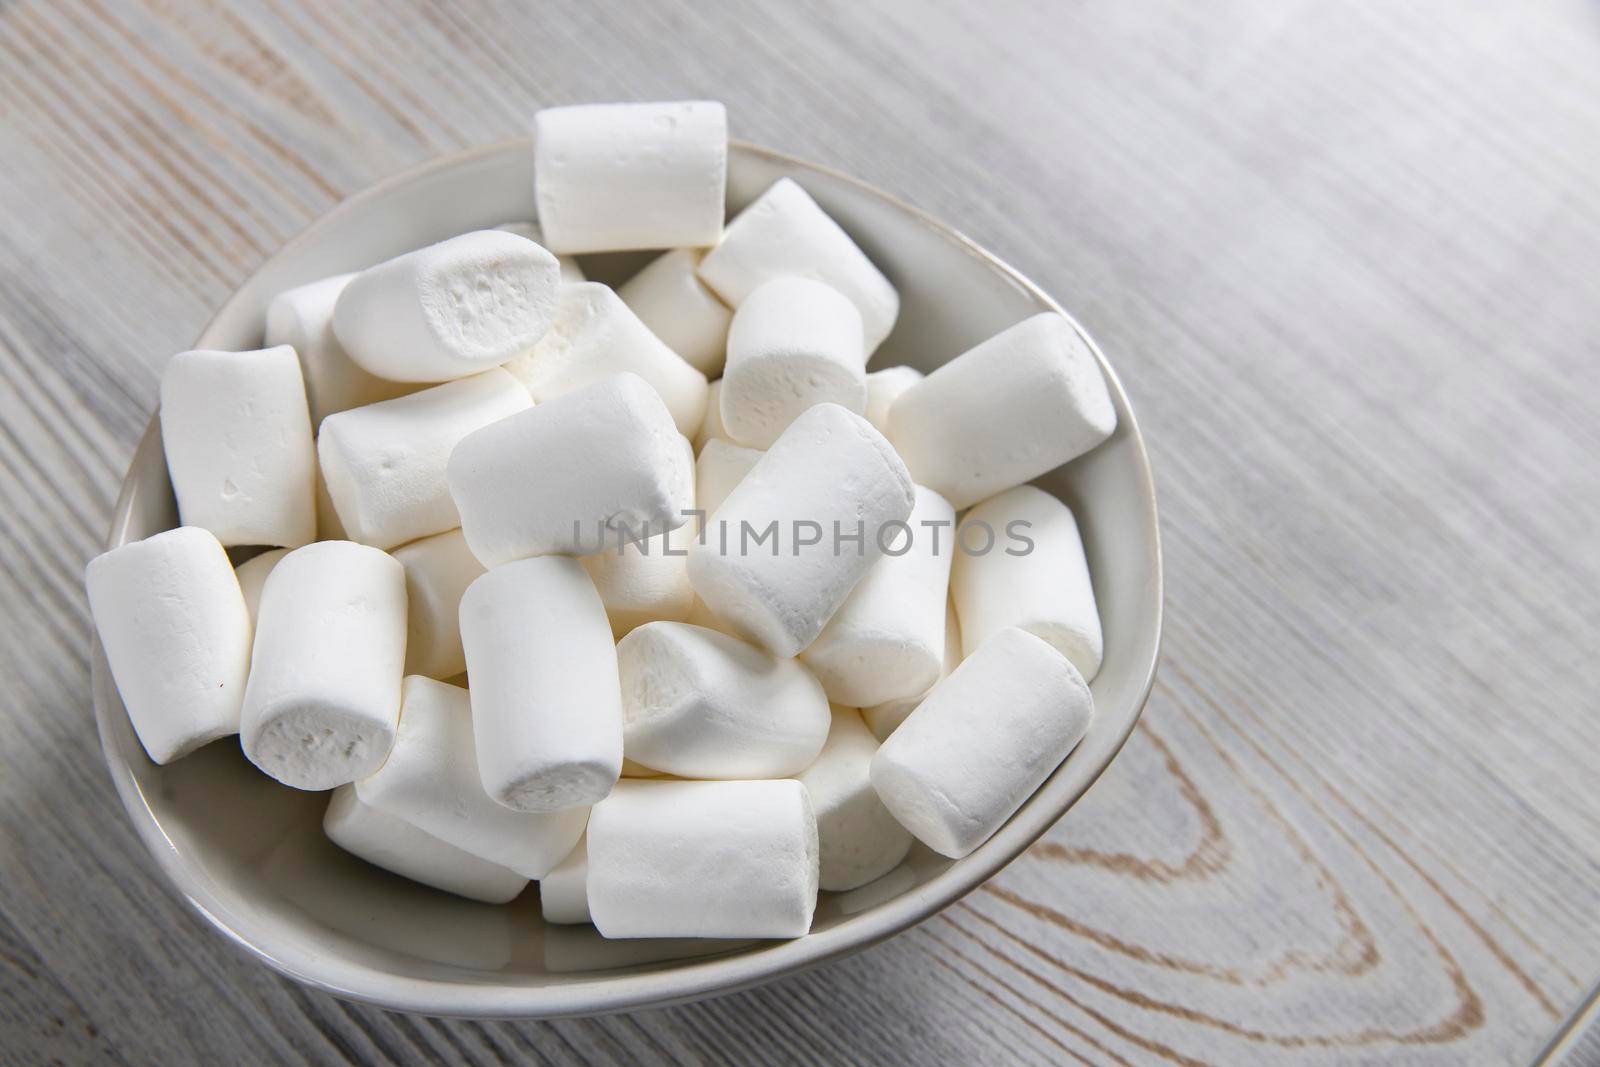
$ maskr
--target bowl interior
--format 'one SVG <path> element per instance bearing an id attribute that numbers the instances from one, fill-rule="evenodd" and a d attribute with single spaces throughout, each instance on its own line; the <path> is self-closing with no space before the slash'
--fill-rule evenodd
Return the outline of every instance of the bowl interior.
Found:
<path id="1" fill-rule="evenodd" d="M 479 905 L 408 882 L 357 860 L 328 843 L 319 829 L 326 796 L 284 788 L 254 770 L 229 739 L 163 768 L 150 763 L 139 745 L 96 647 L 95 706 L 107 762 L 135 825 L 174 884 L 223 933 L 289 976 L 336 993 L 404 1010 L 479 1016 L 544 1016 L 593 1012 L 672 1002 L 751 984 L 861 947 L 920 920 L 989 877 L 1052 824 L 1090 785 L 1126 740 L 1146 699 L 1156 662 L 1161 610 L 1160 559 L 1152 484 L 1141 438 L 1121 387 L 1105 366 L 1120 420 L 1111 441 L 1038 482 L 1073 506 L 1080 523 L 1104 626 L 1105 664 L 1091 686 L 1098 711 L 1088 736 L 1003 830 L 968 858 L 951 862 L 918 846 L 904 864 L 874 884 L 846 894 L 822 894 L 812 935 L 791 942 L 605 941 L 589 927 L 545 927 L 532 888 L 508 907 Z M 795 178 L 849 231 L 901 291 L 900 323 L 872 361 L 875 368 L 905 363 L 930 371 L 992 333 L 1054 303 L 1024 279 L 949 229 L 859 182 L 762 149 L 736 144 L 729 155 L 729 209 L 737 210 L 782 175 Z M 245 349 L 259 346 L 267 300 L 286 287 L 360 267 L 463 231 L 534 216 L 530 143 L 515 140 L 423 165 L 350 199 L 298 236 L 234 293 L 197 341 L 198 348 Z M 176 524 L 176 511 L 154 422 L 133 457 L 109 543 L 138 539 Z M 631 254 L 585 258 L 592 278 L 617 282 L 648 257 Z"/>

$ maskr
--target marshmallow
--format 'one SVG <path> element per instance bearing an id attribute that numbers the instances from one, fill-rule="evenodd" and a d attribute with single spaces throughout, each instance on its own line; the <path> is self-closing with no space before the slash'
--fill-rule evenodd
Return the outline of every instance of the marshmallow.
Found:
<path id="1" fill-rule="evenodd" d="M 560 281 L 563 285 L 580 283 L 586 280 L 586 275 L 581 266 L 574 257 L 566 255 L 556 255 Z M 545 246 L 545 240 L 538 224 L 533 222 L 508 222 L 495 227 L 496 230 L 512 233 L 541 245 Z"/>
<path id="2" fill-rule="evenodd" d="M 403 567 L 378 549 L 346 541 L 319 542 L 291 552 L 276 564 L 262 590 L 250 671 L 241 714 L 241 742 L 247 758 L 268 775 L 297 789 L 322 790 L 359 779 L 382 764 L 393 742 L 400 705 L 400 688 L 406 641 L 406 605 Z"/>
<path id="3" fill-rule="evenodd" d="M 870 764 L 879 744 L 855 709 L 835 707 L 827 740 L 819 756 L 798 778 L 807 791 L 816 816 L 819 841 L 819 888 L 830 891 L 847 891 L 872 882 L 897 866 L 909 852 L 913 837 L 886 809 L 869 781 Z"/>
<path id="4" fill-rule="evenodd" d="M 708 520 L 731 492 L 755 466 L 765 453 L 759 450 L 739 446 L 718 438 L 707 442 L 696 462 L 696 506 Z"/>
<path id="5" fill-rule="evenodd" d="M 722 425 L 736 443 L 766 449 L 799 414 L 818 403 L 833 402 L 859 415 L 865 409 L 866 391 L 860 315 L 849 300 L 827 285 L 802 277 L 782 277 L 763 284 L 741 303 L 730 328 L 720 401 Z"/>
<path id="6" fill-rule="evenodd" d="M 416 385 L 390 381 L 374 376 L 351 360 L 332 331 L 334 304 L 355 273 L 333 276 L 283 291 L 270 301 L 266 314 L 264 346 L 289 345 L 295 350 L 301 366 L 313 433 L 329 414 L 415 392 Z"/>
<path id="7" fill-rule="evenodd" d="M 511 870 L 479 858 L 411 824 L 361 801 L 353 785 L 343 785 L 334 790 L 322 822 L 325 835 L 341 848 L 367 862 L 411 880 L 469 899 L 494 904 L 506 903 L 519 896 L 530 880 Z"/>
<path id="8" fill-rule="evenodd" d="M 880 433 L 888 434 L 888 411 L 900 395 L 924 378 L 923 373 L 909 366 L 895 366 L 872 372 L 866 375 L 867 399 L 864 415 Z"/>
<path id="9" fill-rule="evenodd" d="M 862 578 L 802 657 L 823 685 L 831 701 L 851 707 L 866 707 L 923 693 L 938 680 L 945 650 L 944 627 L 955 536 L 955 512 L 940 495 L 924 487 L 915 487 L 915 504 L 906 529 L 889 547 L 900 554 L 886 554 Z"/>
<path id="10" fill-rule="evenodd" d="M 681 777 L 731 779 L 777 778 L 795 774 L 810 764 L 823 746 L 830 725 L 827 698 L 817 680 L 798 661 L 778 658 L 726 634 L 681 623 L 651 622 L 634 630 L 617 644 L 625 750 L 629 760 Z"/>
<path id="11" fill-rule="evenodd" d="M 890 408 L 888 434 L 916 481 L 941 493 L 959 510 L 1041 475 L 1104 442 L 1116 426 L 1116 414 L 1095 356 L 1067 318 L 1048 311 L 1024 320 L 965 352 L 904 392 Z"/>
<path id="12" fill-rule="evenodd" d="M 474 431 L 533 406 L 526 392 L 509 374 L 497 369 L 395 399 L 335 414 L 324 421 L 317 445 L 321 467 L 339 520 L 352 540 L 385 549 L 460 526 L 461 520 L 445 480 L 446 465 L 457 444 Z"/>
<path id="13" fill-rule="evenodd" d="M 617 294 L 647 328 L 685 360 L 708 377 L 721 375 L 732 312 L 697 276 L 696 271 L 703 254 L 701 250 L 684 248 L 670 251 L 654 259 L 617 290 Z"/>
<path id="14" fill-rule="evenodd" d="M 240 564 L 236 569 L 236 576 L 253 626 L 258 613 L 261 591 L 270 572 L 276 565 L 290 551 L 287 547 L 263 552 Z"/>
<path id="15" fill-rule="evenodd" d="M 996 632 L 931 692 L 873 756 L 870 773 L 874 789 L 897 820 L 934 851 L 954 859 L 966 856 L 995 833 L 1068 755 L 1086 733 L 1093 713 L 1092 697 L 1080 674 L 1065 657 L 1039 638 L 1013 627 Z"/>
<path id="16" fill-rule="evenodd" d="M 890 333 L 899 311 L 897 291 L 843 229 L 793 179 L 781 178 L 730 222 L 719 244 L 706 254 L 699 267 L 699 277 L 728 304 L 737 309 L 758 287 L 776 277 L 794 275 L 812 278 L 832 286 L 856 304 L 862 318 L 865 352 L 870 355 Z"/>
<path id="17" fill-rule="evenodd" d="M 341 522 L 327 487 L 327 483 L 321 467 L 320 448 L 315 478 L 317 521 L 317 540 L 346 540 L 350 539 Z"/>
<path id="18" fill-rule="evenodd" d="M 459 628 L 459 602 L 466 588 L 485 572 L 458 529 L 411 542 L 394 550 L 392 554 L 404 567 L 408 602 L 405 674 L 445 680 L 460 674 L 466 669 Z"/>
<path id="19" fill-rule="evenodd" d="M 588 835 L 588 902 L 594 925 L 607 938 L 678 937 L 737 938 L 793 938 L 809 932 L 818 888 L 818 842 L 816 821 L 805 788 L 793 780 L 724 782 L 626 781 L 592 811 Z"/>
<path id="20" fill-rule="evenodd" d="M 541 914 L 546 923 L 563 925 L 586 924 L 591 921 L 589 912 L 586 888 L 587 872 L 586 838 L 580 840 L 567 857 L 539 881 L 539 891 Z"/>
<path id="21" fill-rule="evenodd" d="M 558 253 L 576 253 L 704 246 L 715 243 L 723 225 L 727 151 L 726 113 L 720 102 L 683 102 L 583 105 L 540 109 L 535 116 L 535 189 L 539 219 L 549 247 Z"/>
<path id="22" fill-rule="evenodd" d="M 398 382 L 441 382 L 468 376 L 502 364 L 538 341 L 550 324 L 561 280 L 557 258 L 537 243 L 504 231 L 485 230 L 466 233 L 394 258 L 357 274 L 337 298 L 333 319 L 334 332 L 351 359 L 373 375 Z"/>
<path id="23" fill-rule="evenodd" d="M 85 571 L 89 606 L 112 674 L 135 731 L 150 758 L 158 764 L 169 763 L 214 739 L 238 732 L 241 706 L 250 661 L 251 619 L 224 548 L 208 530 L 184 526 L 115 548 L 90 561 Z"/>
<path id="24" fill-rule="evenodd" d="M 621 373 L 474 432 L 463 439 L 449 460 L 447 477 L 468 545 L 486 567 L 541 554 L 584 554 L 679 527 L 693 503 L 693 464 L 661 399 L 640 377 Z"/>
<path id="25" fill-rule="evenodd" d="M 522 812 L 550 812 L 592 804 L 605 796 L 619 777 L 624 743 L 616 650 L 601 600 L 579 561 L 549 556 L 497 566 L 471 584 L 460 601 L 460 625 L 471 684 L 472 718 L 482 785 L 497 802 Z"/>
<path id="26" fill-rule="evenodd" d="M 708 391 L 707 378 L 654 335 L 609 287 L 588 282 L 563 287 L 551 328 L 536 345 L 506 365 L 506 369 L 518 378 L 537 402 L 564 395 L 617 373 L 630 372 L 644 379 L 660 395 L 680 432 L 690 436 L 697 432 L 705 413 Z"/>
<path id="27" fill-rule="evenodd" d="M 409 676 L 404 681 L 404 703 L 393 751 L 382 767 L 355 783 L 359 799 L 471 854 L 530 878 L 542 878 L 569 853 L 583 833 L 589 810 L 581 807 L 552 814 L 511 811 L 487 795 L 481 782 L 468 692 L 457 687 L 418 676 Z"/>
<path id="28" fill-rule="evenodd" d="M 926 696 L 926 690 L 911 697 L 893 700 L 860 709 L 864 722 L 880 741 L 885 740 L 910 715 Z M 945 645 L 939 680 L 948 676 L 962 660 L 963 654 L 961 631 L 953 603 L 947 602 L 945 609 Z"/>
<path id="29" fill-rule="evenodd" d="M 737 638 L 738 636 L 709 609 L 697 596 L 687 617 L 684 621 L 691 625 L 713 630 L 726 635 Z"/>
<path id="30" fill-rule="evenodd" d="M 693 536 L 693 529 L 687 525 L 635 542 L 608 544 L 600 551 L 581 560 L 600 596 L 614 635 L 620 638 L 639 625 L 655 620 L 681 620 L 687 617 L 695 598 L 687 574 L 687 547 Z M 686 438 L 678 438 L 685 464 L 692 464 L 692 447 Z"/>
<path id="31" fill-rule="evenodd" d="M 300 367 L 292 348 L 280 346 L 251 352 L 189 351 L 174 356 L 163 373 L 160 389 L 160 417 L 163 445 L 182 524 L 209 529 L 223 545 L 301 546 L 316 538 L 313 439 Z"/>
<path id="32" fill-rule="evenodd" d="M 696 452 L 700 452 L 711 439 L 724 439 L 732 443 L 721 420 L 720 401 L 722 382 L 720 378 L 709 384 L 707 395 L 707 409 L 699 430 L 693 437 Z"/>
<path id="33" fill-rule="evenodd" d="M 913 483 L 893 449 L 864 419 L 834 404 L 819 404 L 797 418 L 725 500 L 700 541 L 690 547 L 689 574 L 696 593 L 729 628 L 780 656 L 793 656 L 813 641 L 858 581 L 881 556 L 885 523 L 902 523 L 912 513 Z"/>
<path id="34" fill-rule="evenodd" d="M 1102 629 L 1082 541 L 1071 509 L 1051 494 L 1028 484 L 997 494 L 968 512 L 962 520 L 962 543 L 974 551 L 993 540 L 989 552 L 963 551 L 955 562 L 951 580 L 952 599 L 961 622 L 964 651 L 969 655 L 1002 628 L 1014 625 L 1050 643 L 1073 663 L 1087 683 L 1100 669 L 1103 648 Z"/>

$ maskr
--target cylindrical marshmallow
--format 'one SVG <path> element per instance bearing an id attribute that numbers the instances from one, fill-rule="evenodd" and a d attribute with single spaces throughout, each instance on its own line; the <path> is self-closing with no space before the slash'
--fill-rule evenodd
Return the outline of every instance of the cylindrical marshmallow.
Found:
<path id="1" fill-rule="evenodd" d="M 888 435 L 917 482 L 942 493 L 958 511 L 997 493 L 1030 480 L 1094 448 L 1113 432 L 1117 418 L 1097 360 L 1069 320 L 1057 313 L 1047 311 L 1020 322 L 965 352 L 904 392 L 890 408 Z"/>
<path id="2" fill-rule="evenodd" d="M 955 514 L 948 502 L 931 490 L 917 485 L 913 511 L 901 536 L 891 542 L 885 556 L 872 566 L 802 656 L 834 702 L 851 707 L 866 707 L 923 693 L 938 680 L 945 649 L 944 625 L 954 545 Z"/>
<path id="3" fill-rule="evenodd" d="M 446 481 L 446 465 L 455 446 L 472 432 L 533 406 L 525 389 L 505 371 L 496 369 L 399 398 L 338 413 L 324 420 L 317 446 L 322 470 L 340 522 L 352 540 L 386 549 L 462 525 Z"/>
<path id="4" fill-rule="evenodd" d="M 289 786 L 322 791 L 361 778 L 381 765 L 393 744 L 400 705 L 400 688 L 406 641 L 406 594 L 403 568 L 383 551 L 346 541 L 321 542 L 293 551 L 277 563 L 262 589 L 249 677 L 241 717 L 241 741 L 246 756 L 261 770 Z"/>
<path id="5" fill-rule="evenodd" d="M 405 570 L 408 607 L 408 625 L 405 673 L 445 680 L 461 674 L 466 668 L 459 627 L 459 604 L 465 589 L 486 570 L 469 549 L 459 528 L 415 541 L 395 549 L 392 554 Z"/>
<path id="6" fill-rule="evenodd" d="M 705 376 L 655 336 L 608 286 L 587 282 L 563 287 L 552 326 L 541 341 L 506 365 L 506 369 L 519 379 L 538 403 L 555 398 L 619 373 L 634 373 L 646 381 L 660 396 L 681 433 L 692 436 L 698 431 L 706 410 L 708 387 Z"/>
<path id="7" fill-rule="evenodd" d="M 715 439 L 724 439 L 732 443 L 721 420 L 720 399 L 722 382 L 719 378 L 708 385 L 706 413 L 699 430 L 692 438 L 697 453 L 702 450 L 709 441 Z"/>
<path id="8" fill-rule="evenodd" d="M 863 413 L 867 398 L 859 312 L 846 297 L 825 284 L 804 277 L 783 277 L 767 282 L 751 293 L 735 313 L 727 343 L 727 362 L 719 401 L 724 429 L 738 443 L 755 448 L 767 448 L 799 414 L 818 403 L 835 403 L 857 414 Z"/>
<path id="9" fill-rule="evenodd" d="M 497 566 L 475 581 L 461 598 L 461 634 L 471 681 L 471 708 L 483 788 L 499 803 L 523 812 L 549 812 L 589 805 L 606 796 L 620 775 L 623 745 L 622 716 L 616 650 L 604 608 L 591 580 L 576 559 L 546 556 Z"/>
<path id="10" fill-rule="evenodd" d="M 1013 626 L 1029 632 L 1051 644 L 1071 661 L 1086 681 L 1092 681 L 1100 668 L 1103 650 L 1102 628 L 1080 533 L 1071 509 L 1051 494 L 1028 484 L 1000 493 L 967 512 L 962 521 L 962 542 L 974 548 L 991 545 L 988 552 L 961 551 L 955 562 L 950 582 L 954 605 L 961 622 L 964 651 L 968 655 L 1002 628 Z"/>
<path id="11" fill-rule="evenodd" d="M 910 697 L 893 700 L 860 709 L 864 722 L 880 741 L 886 740 L 915 709 L 926 695 L 926 690 Z M 961 631 L 953 603 L 947 602 L 945 608 L 945 645 L 939 680 L 941 681 L 951 673 L 963 658 Z"/>
<path id="12" fill-rule="evenodd" d="M 677 529 L 666 531 L 635 542 L 609 543 L 599 552 L 583 557 L 581 561 L 599 593 L 615 637 L 620 638 L 639 625 L 656 620 L 684 620 L 688 615 L 696 599 L 687 574 L 687 549 L 698 528 L 688 522 Z M 687 439 L 680 436 L 679 445 L 687 462 L 692 462 L 692 447 Z"/>
<path id="13" fill-rule="evenodd" d="M 189 351 L 174 356 L 163 373 L 160 390 L 160 422 L 167 463 L 183 524 L 209 529 L 223 545 L 266 545 L 296 547 L 313 541 L 316 534 L 313 438 L 299 362 L 291 348 L 279 346 L 251 352 Z"/>
<path id="14" fill-rule="evenodd" d="M 472 231 L 404 254 L 359 273 L 337 297 L 333 320 L 335 334 L 351 359 L 372 374 L 395 382 L 437 382 L 457 379 L 499 366 L 539 341 L 552 321 L 561 280 L 556 256 L 536 242 L 499 230 Z"/>
<path id="15" fill-rule="evenodd" d="M 586 275 L 578 261 L 570 255 L 557 255 L 560 281 L 563 285 L 580 283 L 586 280 Z M 544 246 L 546 243 L 541 229 L 536 222 L 510 222 L 499 225 L 494 229 L 515 234 Z"/>
<path id="16" fill-rule="evenodd" d="M 750 779 L 783 777 L 800 772 L 815 759 L 828 734 L 829 709 L 822 687 L 804 666 L 792 659 L 778 659 L 760 649 L 722 633 L 682 623 L 653 622 L 635 629 L 618 644 L 625 751 L 629 759 L 651 768 L 686 778 Z"/>
<path id="17" fill-rule="evenodd" d="M 754 467 L 765 453 L 760 450 L 743 447 L 718 438 L 707 442 L 696 462 L 696 508 L 703 512 L 708 521 L 732 491 Z"/>
<path id="18" fill-rule="evenodd" d="M 696 271 L 703 254 L 702 250 L 683 248 L 667 252 L 653 260 L 617 290 L 617 294 L 651 331 L 685 360 L 708 377 L 719 376 L 722 370 L 732 312 L 697 276 Z"/>
<path id="19" fill-rule="evenodd" d="M 464 851 L 403 820 L 361 801 L 353 785 L 343 785 L 334 790 L 322 822 L 325 835 L 341 848 L 367 862 L 411 880 L 469 899 L 495 904 L 507 903 L 519 895 L 528 884 L 529 878 Z"/>
<path id="20" fill-rule="evenodd" d="M 999 630 L 932 690 L 905 722 L 885 741 L 872 760 L 870 781 L 896 819 L 933 850 L 952 859 L 966 856 L 995 833 L 1069 754 L 1087 731 L 1093 712 L 1092 696 L 1077 669 L 1047 643 L 1017 628 Z"/>
<path id="21" fill-rule="evenodd" d="M 865 352 L 870 355 L 890 333 L 899 311 L 899 297 L 894 287 L 849 236 L 795 181 L 783 177 L 731 221 L 717 246 L 706 254 L 699 267 L 699 277 L 730 306 L 736 308 L 763 283 L 786 275 L 810 277 L 830 285 L 851 300 L 859 310 L 863 326 Z"/>
<path id="22" fill-rule="evenodd" d="M 546 923 L 564 925 L 585 924 L 590 922 L 586 885 L 587 879 L 587 857 L 586 838 L 583 838 L 558 865 L 539 880 L 539 888 L 541 915 Z"/>
<path id="23" fill-rule="evenodd" d="M 314 434 L 325 416 L 351 408 L 394 398 L 417 390 L 414 384 L 388 381 L 371 374 L 348 357 L 333 331 L 332 321 L 335 302 L 355 273 L 333 276 L 280 292 L 268 305 L 264 338 L 265 346 L 290 345 L 299 359 Z"/>
<path id="24" fill-rule="evenodd" d="M 868 373 L 866 377 L 867 399 L 864 415 L 873 426 L 887 436 L 888 432 L 888 412 L 900 395 L 924 378 L 923 373 L 909 366 L 896 366 Z"/>
<path id="25" fill-rule="evenodd" d="M 797 418 L 725 500 L 699 542 L 690 547 L 689 574 L 697 595 L 733 630 L 782 657 L 796 655 L 814 640 L 859 580 L 882 555 L 885 536 L 911 515 L 914 498 L 912 481 L 894 450 L 864 419 L 834 404 L 819 404 Z"/>
<path id="26" fill-rule="evenodd" d="M 726 113 L 722 104 L 704 101 L 581 105 L 540 109 L 535 116 L 535 189 L 539 221 L 549 248 L 558 253 L 575 253 L 704 246 L 715 243 L 723 225 L 727 151 Z"/>
<path id="27" fill-rule="evenodd" d="M 834 707 L 827 741 L 816 760 L 797 778 L 807 790 L 817 821 L 819 844 L 819 888 L 830 891 L 849 891 L 875 880 L 897 866 L 909 852 L 913 836 L 887 811 L 870 782 L 870 764 L 879 744 L 855 709 Z"/>
<path id="28" fill-rule="evenodd" d="M 236 567 L 236 576 L 250 616 L 252 627 L 257 616 L 261 592 L 271 571 L 276 565 L 291 549 L 279 548 L 260 553 Z"/>
<path id="29" fill-rule="evenodd" d="M 513 811 L 494 801 L 483 789 L 474 739 L 473 719 L 467 690 L 419 676 L 408 676 L 404 684 L 404 703 L 394 748 L 381 768 L 356 783 L 357 793 L 364 802 L 408 822 L 466 852 L 529 878 L 543 878 L 573 847 L 583 833 L 589 809 L 582 807 L 550 814 Z"/>
<path id="30" fill-rule="evenodd" d="M 727 782 L 625 781 L 592 811 L 587 839 L 589 909 L 596 928 L 607 938 L 676 937 L 737 938 L 800 937 L 809 931 L 818 889 L 818 842 L 816 821 L 804 786 L 793 780 Z"/>
<path id="31" fill-rule="evenodd" d="M 450 457 L 447 476 L 465 538 L 479 560 L 489 567 L 531 556 L 557 553 L 581 555 L 683 526 L 693 502 L 693 463 L 660 397 L 640 378 L 631 374 L 618 374 L 467 435 Z"/>
<path id="32" fill-rule="evenodd" d="M 112 549 L 90 561 L 85 571 L 89 606 L 113 677 L 137 736 L 152 760 L 163 765 L 212 740 L 238 732 L 241 706 L 250 662 L 251 619 L 228 556 L 214 535 L 197 527 L 181 527 Z"/>

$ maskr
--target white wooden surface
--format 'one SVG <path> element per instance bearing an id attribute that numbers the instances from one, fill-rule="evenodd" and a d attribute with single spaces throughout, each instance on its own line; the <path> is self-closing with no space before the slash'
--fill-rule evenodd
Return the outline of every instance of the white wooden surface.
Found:
<path id="1" fill-rule="evenodd" d="M 1293 0 L 1044 5 L 1008 0 L 867 4 L 363 4 L 68 0 L 0 3 L 0 786 L 0 1062 L 655 1062 L 1520 1063 L 1534 1057 L 1600 973 L 1600 669 L 1600 12 L 1583 0 L 1317 4 Z M 425 156 L 518 132 L 541 103 L 693 96 L 724 99 L 736 134 L 851 171 L 956 224 L 1058 294 L 1100 338 L 1139 407 L 1158 473 L 1170 576 L 1164 670 L 1139 733 L 1088 799 L 1027 856 L 949 913 L 858 957 L 761 990 L 674 1010 L 555 1024 L 444 1023 L 368 1010 L 305 991 L 246 961 L 169 896 L 132 835 L 100 765 L 89 710 L 81 566 L 100 542 L 127 457 L 154 404 L 158 369 L 267 252 L 344 195 Z"/>

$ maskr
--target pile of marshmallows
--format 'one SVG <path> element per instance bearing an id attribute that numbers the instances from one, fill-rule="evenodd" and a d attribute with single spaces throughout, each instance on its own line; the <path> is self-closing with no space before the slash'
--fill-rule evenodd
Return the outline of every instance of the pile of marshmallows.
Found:
<path id="1" fill-rule="evenodd" d="M 1007 329 L 925 377 L 912 368 L 864 369 L 898 317 L 897 290 L 797 182 L 783 178 L 724 227 L 726 117 L 718 103 L 555 107 L 535 119 L 538 223 L 467 233 L 363 270 L 287 290 L 270 303 L 261 351 L 187 351 L 172 358 L 161 383 L 161 434 L 183 526 L 104 553 L 86 569 L 91 611 L 130 718 L 150 758 L 162 764 L 229 734 L 261 771 L 298 790 L 334 790 L 323 825 L 338 845 L 381 867 L 471 899 L 508 902 L 536 878 L 548 921 L 593 923 L 605 937 L 794 937 L 809 931 L 818 891 L 860 887 L 901 864 L 915 837 L 942 855 L 961 858 L 994 834 L 1085 735 L 1102 635 L 1078 529 L 1069 508 L 1026 482 L 1106 440 L 1117 420 L 1094 356 L 1063 316 L 1042 313 Z M 572 253 L 670 248 L 617 290 L 585 281 Z M 233 568 L 224 546 L 275 546 Z"/>

